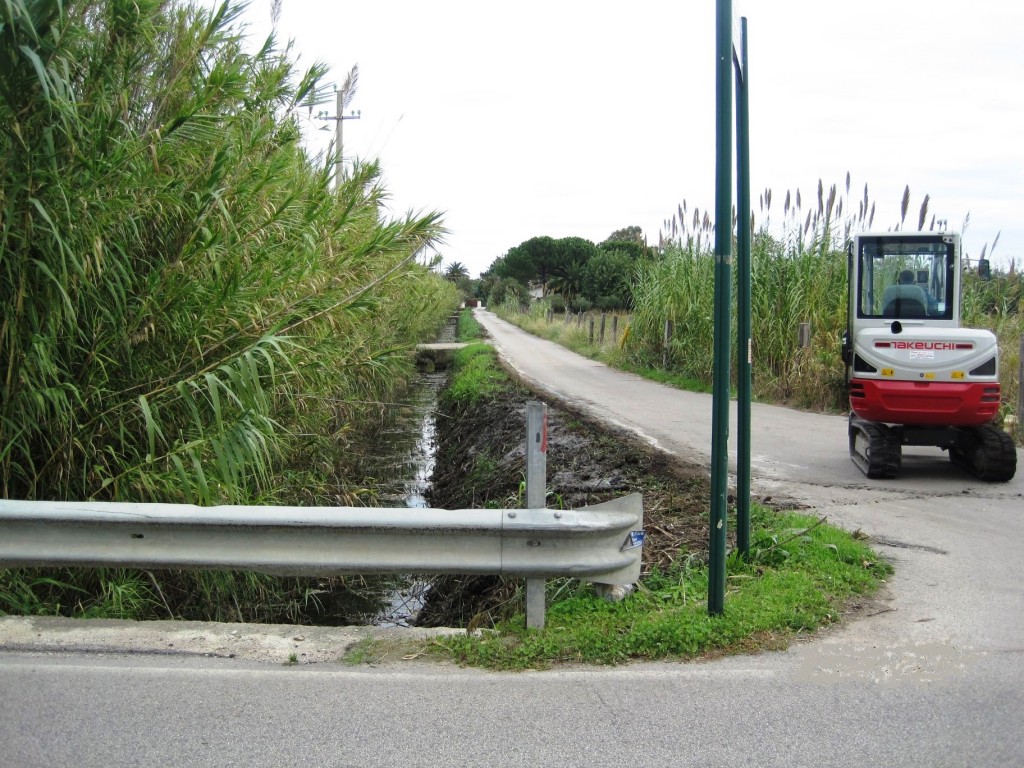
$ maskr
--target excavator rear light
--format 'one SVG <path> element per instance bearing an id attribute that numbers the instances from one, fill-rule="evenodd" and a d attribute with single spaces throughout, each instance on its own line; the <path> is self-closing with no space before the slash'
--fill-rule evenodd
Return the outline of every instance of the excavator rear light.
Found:
<path id="1" fill-rule="evenodd" d="M 984 387 L 984 389 L 980 401 L 984 403 L 999 403 L 1001 399 L 1001 390 L 999 385 Z"/>

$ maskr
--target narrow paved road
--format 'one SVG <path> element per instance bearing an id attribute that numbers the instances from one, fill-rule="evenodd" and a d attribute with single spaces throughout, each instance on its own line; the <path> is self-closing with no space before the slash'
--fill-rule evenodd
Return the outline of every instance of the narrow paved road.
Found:
<path id="1" fill-rule="evenodd" d="M 869 482 L 848 458 L 847 418 L 754 403 L 752 407 L 752 478 L 756 489 L 766 493 L 779 489 L 803 503 L 815 504 L 840 498 L 859 500 L 862 491 L 880 491 L 898 494 L 951 495 L 990 499 L 1020 499 L 1024 490 L 1024 469 L 1011 483 L 994 485 L 981 482 L 950 464 L 941 450 L 930 448 L 905 448 L 903 469 L 898 479 Z M 680 391 L 613 369 L 519 330 L 486 310 L 477 309 L 476 317 L 490 334 L 504 361 L 528 384 L 599 419 L 618 425 L 665 451 L 706 466 L 710 466 L 711 428 L 711 400 L 710 395 Z M 730 434 L 731 467 L 735 469 L 735 432 Z M 731 421 L 735 429 L 736 418 L 734 405 Z"/>
<path id="2" fill-rule="evenodd" d="M 848 462 L 844 419 L 760 406 L 754 409 L 755 488 L 762 494 L 785 495 L 846 527 L 863 529 L 897 568 L 887 593 L 870 614 L 782 652 L 689 664 L 650 664 L 526 674 L 494 674 L 388 659 L 377 668 L 346 669 L 330 663 L 288 668 L 240 659 L 88 654 L 89 641 L 52 633 L 40 626 L 0 622 L 0 634 L 27 638 L 22 650 L 0 652 L 0 766 L 230 765 L 321 766 L 728 766 L 1024 766 L 1024 566 L 1019 551 L 1024 539 L 1022 481 L 997 486 L 977 483 L 954 468 L 937 452 L 921 452 L 897 481 L 870 483 Z M 634 432 L 665 450 L 706 465 L 710 442 L 710 397 L 671 390 L 613 371 L 522 333 L 483 312 L 479 315 L 508 364 L 539 389 Z M 330 657 L 330 631 L 308 640 Z M 31 638 L 39 635 L 41 648 L 72 648 L 65 653 L 31 651 Z M 222 627 L 197 632 L 220 632 L 218 647 L 233 642 Z"/>

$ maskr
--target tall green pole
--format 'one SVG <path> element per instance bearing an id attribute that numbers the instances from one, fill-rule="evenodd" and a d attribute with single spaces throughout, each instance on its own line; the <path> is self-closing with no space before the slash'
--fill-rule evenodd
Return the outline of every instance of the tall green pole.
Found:
<path id="1" fill-rule="evenodd" d="M 747 56 L 747 18 L 741 18 L 738 64 L 736 69 L 737 177 L 737 287 L 738 357 L 737 386 L 738 405 L 737 412 L 737 548 L 744 557 L 749 555 L 750 533 L 751 378 L 752 355 L 751 338 L 751 251 L 749 133 L 749 74 Z"/>
<path id="2" fill-rule="evenodd" d="M 725 549 L 728 509 L 727 505 L 730 360 L 732 208 L 731 196 L 732 110 L 732 4 L 731 0 L 717 0 L 716 85 L 716 182 L 715 249 L 714 348 L 711 479 L 712 485 L 709 543 L 709 581 L 708 614 L 720 614 L 724 611 L 725 573 Z"/>

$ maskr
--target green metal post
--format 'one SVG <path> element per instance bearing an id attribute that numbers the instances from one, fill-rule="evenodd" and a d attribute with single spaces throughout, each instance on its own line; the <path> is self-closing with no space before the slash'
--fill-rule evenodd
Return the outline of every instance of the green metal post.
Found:
<path id="1" fill-rule="evenodd" d="M 750 509 L 751 401 L 752 367 L 751 324 L 751 252 L 749 130 L 748 94 L 749 90 L 749 74 L 747 56 L 747 20 L 744 16 L 741 21 L 738 61 L 736 72 L 737 170 L 737 285 L 738 357 L 737 386 L 738 403 L 737 412 L 737 507 L 736 512 L 737 548 L 744 558 L 749 555 L 750 541 Z"/>
<path id="2" fill-rule="evenodd" d="M 732 173 L 731 159 L 732 141 L 731 121 L 732 115 L 732 4 L 731 0 L 717 0 L 716 87 L 716 202 L 715 225 L 715 270 L 713 394 L 711 476 L 712 486 L 709 543 L 709 579 L 708 614 L 720 614 L 724 611 L 725 573 L 725 550 L 728 510 L 727 506 L 730 361 L 732 209 L 731 193 Z"/>

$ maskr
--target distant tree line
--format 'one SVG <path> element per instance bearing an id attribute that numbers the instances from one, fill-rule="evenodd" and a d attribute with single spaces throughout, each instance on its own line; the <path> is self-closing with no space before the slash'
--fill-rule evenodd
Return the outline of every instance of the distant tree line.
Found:
<path id="1" fill-rule="evenodd" d="M 555 310 L 621 309 L 630 308 L 632 300 L 632 288 L 637 278 L 639 268 L 649 255 L 640 227 L 632 226 L 614 232 L 599 245 L 580 237 L 553 238 L 546 236 L 533 237 L 514 247 L 493 262 L 482 275 L 476 289 L 476 294 L 494 306 L 512 298 L 526 304 L 533 290 L 550 299 Z"/>

